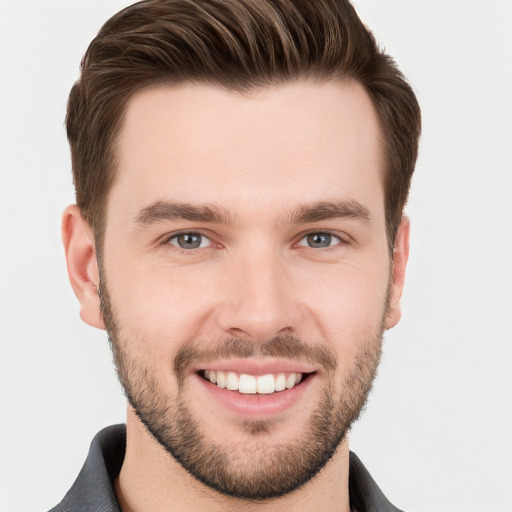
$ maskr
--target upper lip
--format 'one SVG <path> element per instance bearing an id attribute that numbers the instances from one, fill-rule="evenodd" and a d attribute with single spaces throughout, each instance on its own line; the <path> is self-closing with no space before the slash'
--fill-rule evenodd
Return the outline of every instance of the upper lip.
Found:
<path id="1" fill-rule="evenodd" d="M 293 361 L 285 359 L 273 359 L 232 359 L 222 360 L 204 364 L 200 366 L 196 366 L 192 371 L 197 372 L 205 370 L 224 371 L 230 371 L 241 374 L 247 374 L 256 376 L 260 375 L 284 373 L 312 373 L 318 371 L 318 367 L 311 364 Z"/>

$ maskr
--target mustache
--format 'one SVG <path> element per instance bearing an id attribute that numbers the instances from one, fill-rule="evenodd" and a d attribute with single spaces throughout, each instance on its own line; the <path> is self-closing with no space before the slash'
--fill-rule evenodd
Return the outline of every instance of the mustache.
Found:
<path id="1" fill-rule="evenodd" d="M 198 364 L 211 362 L 221 359 L 261 357 L 283 358 L 305 363 L 319 365 L 327 371 L 332 371 L 336 368 L 338 363 L 336 355 L 330 347 L 323 345 L 310 345 L 294 335 L 284 335 L 275 337 L 263 344 L 258 343 L 239 338 L 228 338 L 219 340 L 215 346 L 206 347 L 204 342 L 200 340 L 195 340 L 181 347 L 174 360 L 174 370 L 179 380 L 183 379 L 189 368 Z"/>

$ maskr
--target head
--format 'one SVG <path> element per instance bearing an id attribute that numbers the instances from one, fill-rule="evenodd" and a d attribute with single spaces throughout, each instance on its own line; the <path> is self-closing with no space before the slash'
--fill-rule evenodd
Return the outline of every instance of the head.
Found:
<path id="1" fill-rule="evenodd" d="M 108 331 L 120 379 L 136 417 L 168 453 L 199 480 L 222 493 L 246 499 L 264 499 L 289 493 L 309 481 L 329 462 L 365 403 L 377 370 L 383 332 L 397 323 L 408 249 L 408 221 L 402 217 L 417 153 L 421 114 L 413 92 L 389 56 L 383 54 L 348 2 L 337 0 L 300 1 L 254 0 L 149 0 L 123 10 L 106 23 L 83 58 L 81 76 L 70 93 L 67 121 L 78 207 L 65 215 L 64 236 L 72 284 L 82 304 L 82 319 Z M 222 387 L 239 387 L 241 394 Z M 284 378 L 290 389 L 280 390 Z"/>

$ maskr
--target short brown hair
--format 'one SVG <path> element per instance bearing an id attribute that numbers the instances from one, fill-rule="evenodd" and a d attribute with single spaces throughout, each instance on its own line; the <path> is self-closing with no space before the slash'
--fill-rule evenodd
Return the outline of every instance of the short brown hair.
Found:
<path id="1" fill-rule="evenodd" d="M 421 124 L 420 108 L 411 88 L 391 58 L 379 49 L 373 36 L 365 27 L 348 0 L 145 0 L 121 11 L 106 22 L 87 50 L 81 65 L 81 75 L 70 92 L 66 122 L 68 139 L 71 147 L 73 173 L 77 203 L 83 216 L 91 225 L 101 252 L 105 220 L 105 207 L 116 169 L 116 140 L 121 129 L 128 100 L 135 92 L 151 85 L 191 81 L 216 85 L 242 92 L 303 78 L 326 80 L 355 80 L 364 86 L 378 112 L 384 141 L 385 166 L 386 224 L 388 240 L 391 248 L 403 213 L 417 156 Z"/>

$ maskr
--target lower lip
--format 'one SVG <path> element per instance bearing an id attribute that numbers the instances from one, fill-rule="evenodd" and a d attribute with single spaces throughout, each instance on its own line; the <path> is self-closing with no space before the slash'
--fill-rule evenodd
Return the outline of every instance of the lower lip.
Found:
<path id="1" fill-rule="evenodd" d="M 210 395 L 230 411 L 238 416 L 249 418 L 268 418 L 284 412 L 298 402 L 316 379 L 316 374 L 309 374 L 308 377 L 292 389 L 288 389 L 270 394 L 244 394 L 218 387 L 197 374 L 195 376 L 199 382 Z"/>

